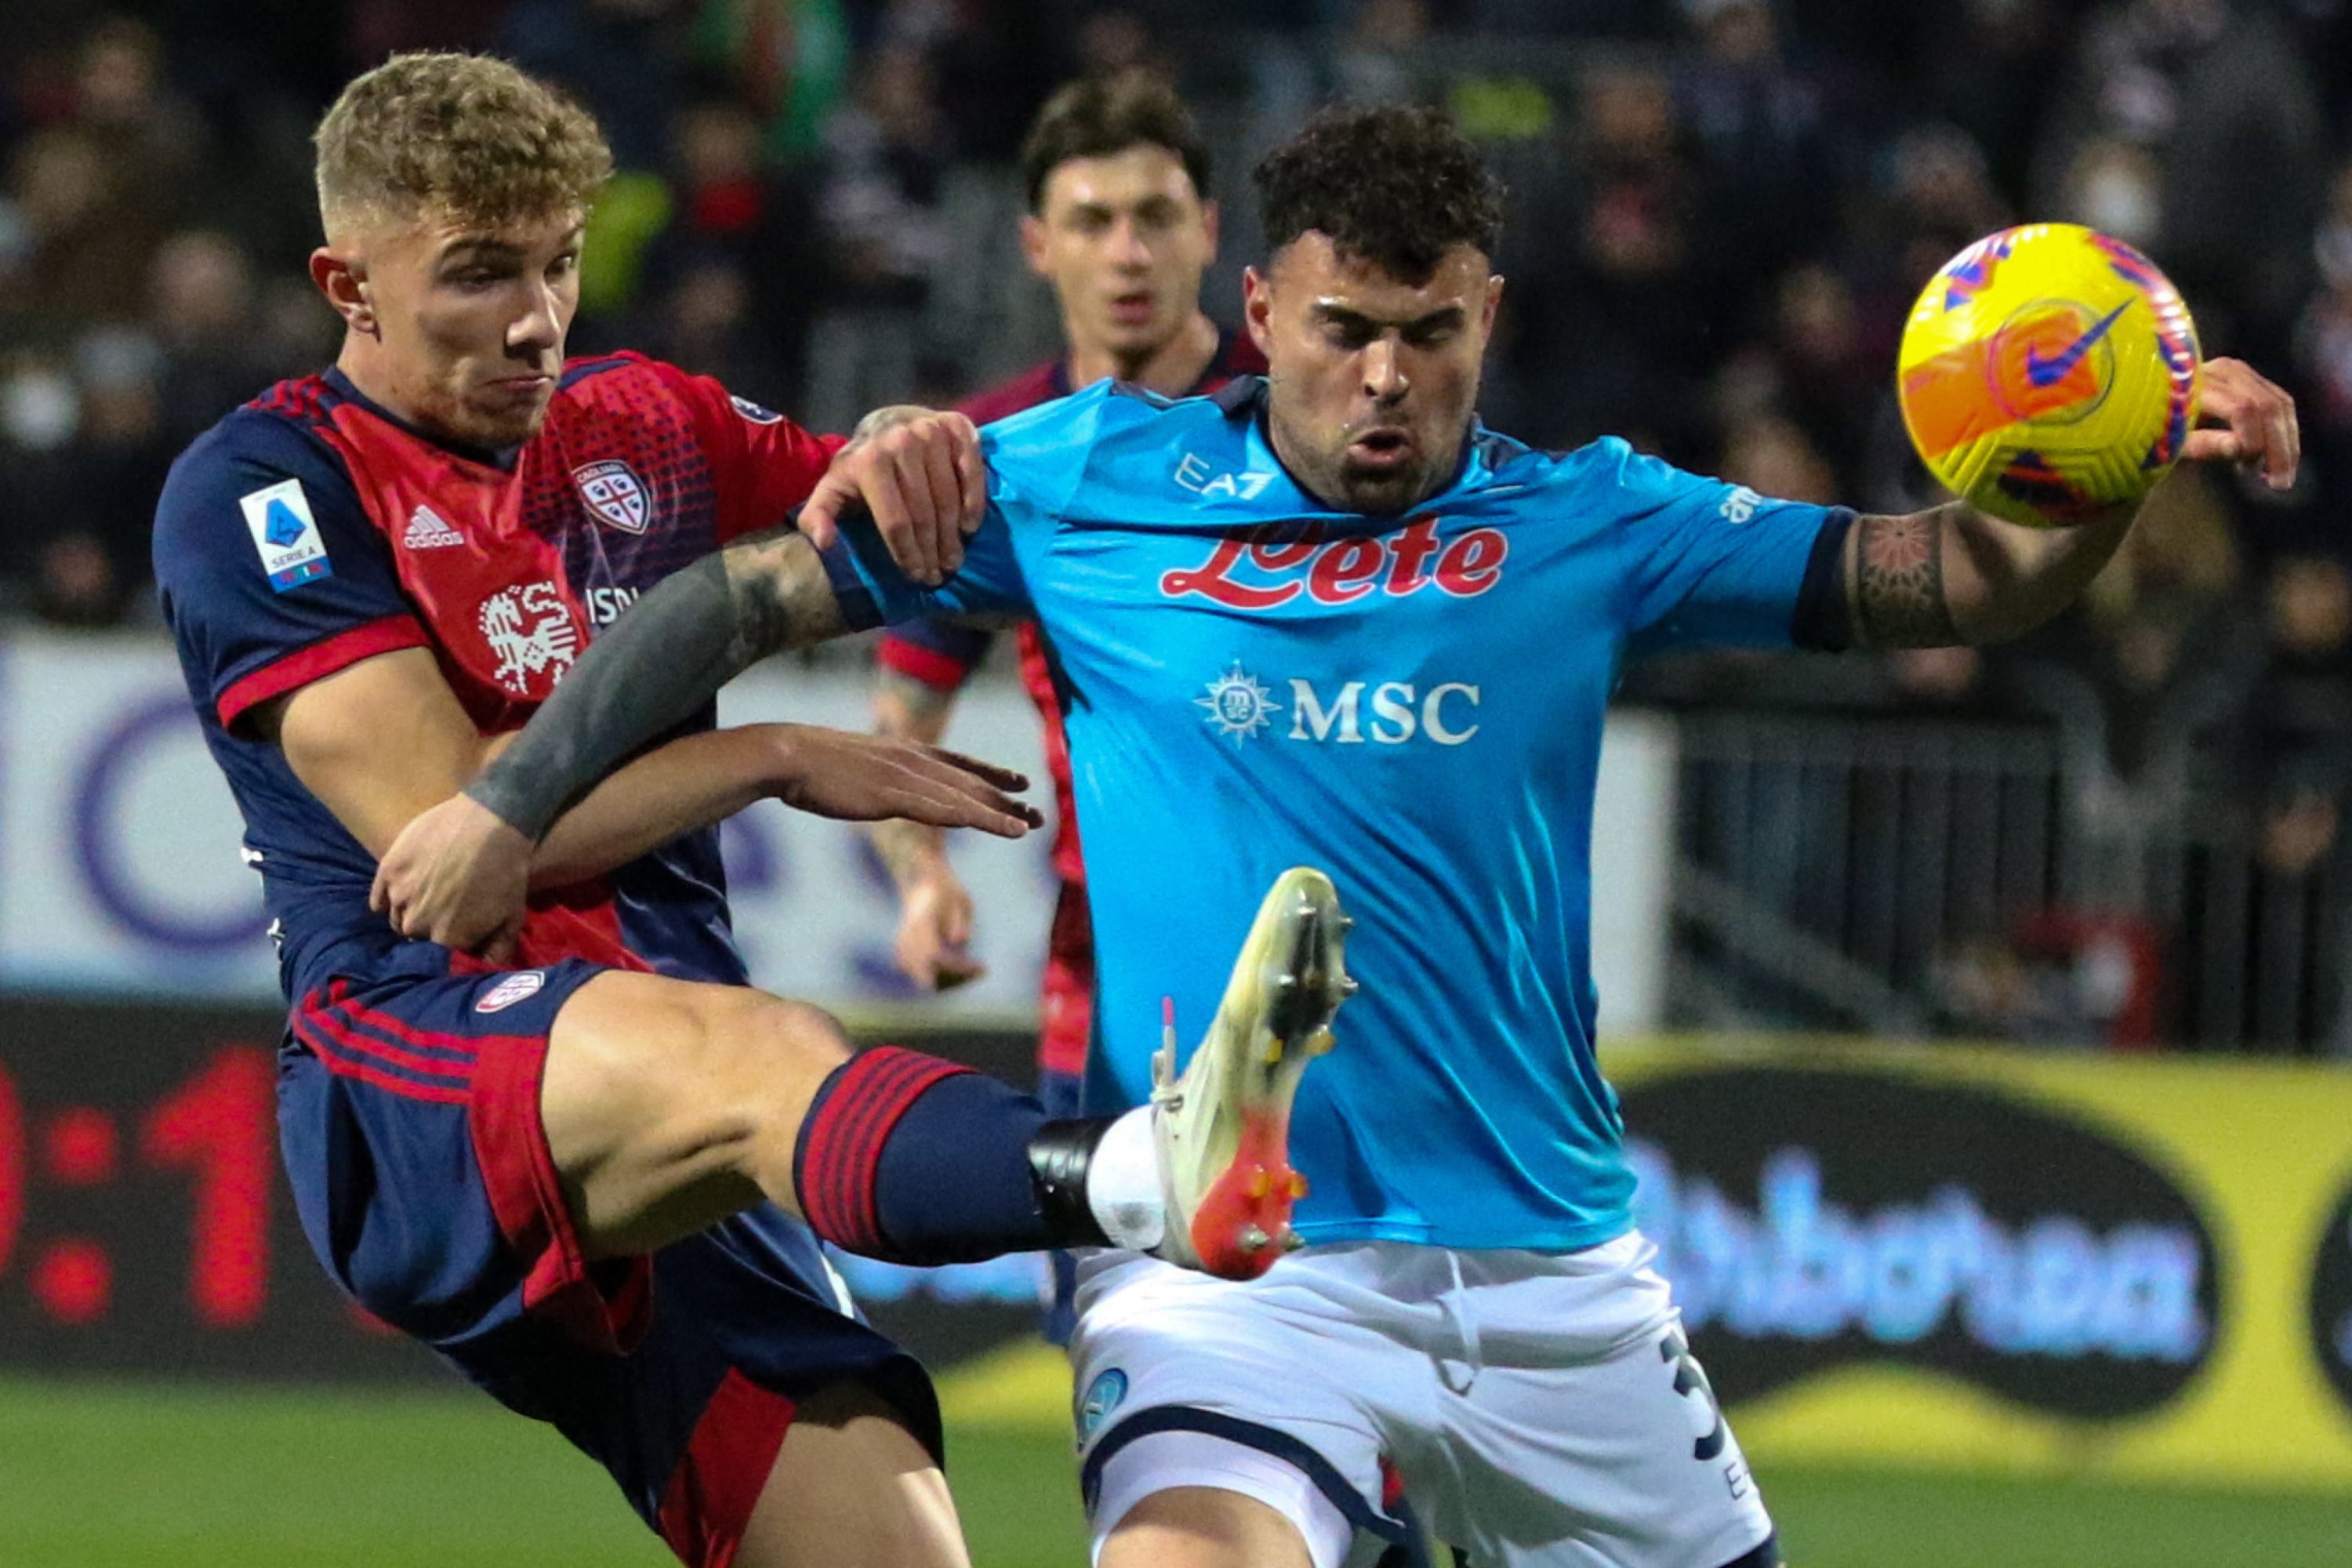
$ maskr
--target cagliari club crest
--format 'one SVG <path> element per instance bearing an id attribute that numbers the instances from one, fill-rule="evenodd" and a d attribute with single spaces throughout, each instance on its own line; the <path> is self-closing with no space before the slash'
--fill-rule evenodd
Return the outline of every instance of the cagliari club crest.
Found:
<path id="1" fill-rule="evenodd" d="M 650 521 L 650 499 L 640 479 L 625 462 L 614 458 L 584 464 L 572 470 L 572 478 L 583 502 L 599 520 L 632 534 L 645 534 Z"/>

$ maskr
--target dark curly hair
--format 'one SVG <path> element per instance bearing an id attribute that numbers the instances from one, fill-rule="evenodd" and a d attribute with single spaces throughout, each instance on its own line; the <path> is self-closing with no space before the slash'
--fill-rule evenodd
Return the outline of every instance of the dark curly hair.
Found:
<path id="1" fill-rule="evenodd" d="M 1140 69 L 1078 79 L 1057 90 L 1038 113 L 1020 153 L 1020 165 L 1031 213 L 1042 213 L 1045 189 L 1054 171 L 1064 163 L 1076 158 L 1110 156 L 1139 145 L 1157 145 L 1175 156 L 1182 164 L 1201 201 L 1210 197 L 1211 158 L 1190 113 L 1171 85 Z"/>
<path id="2" fill-rule="evenodd" d="M 1345 255 L 1369 261 L 1408 285 L 1426 282 L 1448 249 L 1464 243 L 1491 258 L 1502 231 L 1504 188 L 1449 116 L 1434 108 L 1355 107 L 1326 109 L 1254 171 L 1268 251 L 1277 251 L 1308 231 L 1320 231 Z"/>

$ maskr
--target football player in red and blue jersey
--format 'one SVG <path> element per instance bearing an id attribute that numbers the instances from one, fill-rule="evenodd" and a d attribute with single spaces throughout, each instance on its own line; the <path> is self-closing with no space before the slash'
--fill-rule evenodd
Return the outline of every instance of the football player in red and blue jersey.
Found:
<path id="1" fill-rule="evenodd" d="M 1145 72 L 1084 79 L 1062 89 L 1044 106 L 1023 147 L 1022 168 L 1029 210 L 1020 223 L 1024 252 L 1032 269 L 1055 289 L 1066 351 L 959 405 L 976 425 L 986 425 L 1109 377 L 1173 396 L 1214 391 L 1238 375 L 1262 374 L 1265 362 L 1247 335 L 1218 326 L 1199 306 L 1202 277 L 1216 253 L 1219 209 L 1210 195 L 1210 157 L 1190 113 L 1171 86 Z M 1051 862 L 1060 886 L 1041 980 L 1037 1095 L 1052 1112 L 1076 1115 L 1091 1028 L 1094 980 L 1093 945 L 1061 703 L 1036 623 L 1015 627 L 1020 678 L 1043 722 L 1044 757 L 1055 798 Z M 973 900 L 947 860 L 945 833 L 926 824 L 898 818 L 876 824 L 872 836 L 902 899 L 896 954 L 902 970 L 924 990 L 943 989 L 977 977 L 982 966 L 969 952 Z M 935 745 L 945 734 L 957 695 L 989 653 L 994 632 L 942 618 L 892 626 L 877 642 L 877 732 Z M 1048 1334 L 1066 1338 L 1069 1285 L 1068 1259 L 1059 1257 Z"/>
<path id="2" fill-rule="evenodd" d="M 551 1423 L 604 1466 L 685 1563 L 714 1568 L 851 1563 L 955 1568 L 965 1554 L 940 1474 L 937 1405 L 920 1367 L 858 1320 L 815 1240 L 912 1263 L 1122 1240 L 1202 1266 L 1259 1273 L 1286 1237 L 1287 1168 L 1243 1152 L 1236 1131 L 1297 1077 L 1236 1064 L 1313 1037 L 1338 999 L 1334 910 L 1285 903 L 1244 958 L 1283 979 L 1311 962 L 1323 1011 L 1235 1006 L 1223 1077 L 1188 1076 L 1184 1108 L 1114 1120 L 1050 1120 L 1034 1100 L 951 1063 L 892 1047 L 855 1055 L 825 1014 L 751 989 L 730 932 L 715 824 L 760 797 L 861 820 L 899 815 L 1016 837 L 1037 824 L 1012 774 L 918 744 L 775 724 L 717 731 L 707 702 L 658 715 L 656 739 L 605 782 L 552 807 L 545 849 L 513 884 L 522 912 L 476 958 L 398 934 L 373 896 L 377 856 L 415 816 L 476 775 L 635 595 L 722 547 L 857 501 L 941 575 L 983 501 L 973 427 L 961 416 L 885 410 L 848 441 L 814 437 L 710 381 L 631 354 L 565 363 L 583 218 L 611 162 L 592 120 L 509 65 L 460 55 L 400 56 L 350 85 L 318 130 L 318 184 L 326 239 L 310 270 L 346 329 L 337 363 L 231 413 L 177 462 L 160 501 L 153 547 L 163 602 L 208 744 L 236 795 L 276 932 L 290 1018 L 279 1061 L 281 1142 L 299 1214 L 320 1260 L 352 1295 L 520 1412 Z"/>

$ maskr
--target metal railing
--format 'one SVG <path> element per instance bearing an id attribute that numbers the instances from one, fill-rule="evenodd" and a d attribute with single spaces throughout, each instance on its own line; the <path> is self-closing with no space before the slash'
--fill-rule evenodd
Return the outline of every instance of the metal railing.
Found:
<path id="1" fill-rule="evenodd" d="M 2352 877 L 2335 850 L 2298 874 L 2271 868 L 2259 855 L 2253 814 L 2221 792 L 2200 787 L 2193 734 L 2123 778 L 2109 766 L 2095 731 L 2065 719 L 2042 724 L 1710 711 L 1681 718 L 1674 901 L 1674 994 L 1688 1024 L 1862 1028 L 1888 1035 L 2013 1035 L 2075 1044 L 2158 1044 L 2206 1050 L 2352 1051 L 2352 1021 L 2341 1020 Z"/>

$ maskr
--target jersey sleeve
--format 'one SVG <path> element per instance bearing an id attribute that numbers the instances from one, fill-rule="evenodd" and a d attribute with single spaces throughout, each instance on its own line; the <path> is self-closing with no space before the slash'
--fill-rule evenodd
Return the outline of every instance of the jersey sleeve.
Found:
<path id="1" fill-rule="evenodd" d="M 1686 473 L 1612 440 L 1626 552 L 1626 629 L 1632 645 L 1639 653 L 1691 645 L 1828 647 L 1842 637 L 1843 620 L 1838 578 L 1843 542 L 1853 514 L 1843 509 L 1765 498 L 1748 488 Z"/>
<path id="2" fill-rule="evenodd" d="M 869 519 L 843 519 L 835 544 L 823 554 L 825 567 L 848 631 L 943 618 L 1024 619 L 1034 616 L 1005 510 L 998 502 L 992 476 L 992 500 L 981 527 L 966 539 L 963 563 L 939 586 L 927 588 L 907 577 L 891 559 L 879 532 Z"/>
<path id="3" fill-rule="evenodd" d="M 219 721 L 227 728 L 257 705 L 378 654 L 429 643 L 428 636 L 401 586 L 385 541 L 366 517 L 346 471 L 327 448 L 279 417 L 245 410 L 206 435 L 175 464 L 159 500 L 152 548 L 163 611 L 188 665 L 204 676 Z"/>
<path id="4" fill-rule="evenodd" d="M 994 637 L 987 629 L 940 618 L 926 618 L 890 626 L 877 641 L 876 656 L 879 667 L 917 681 L 943 694 L 960 690 L 984 660 Z"/>
<path id="5" fill-rule="evenodd" d="M 840 541 L 826 555 L 827 569 L 845 618 L 852 630 L 934 617 L 993 620 L 1038 617 L 1034 595 L 1017 542 L 1048 538 L 1076 492 L 1111 401 L 1105 385 L 992 423 L 982 431 L 982 450 L 988 468 L 989 508 L 981 528 L 966 540 L 963 564 L 936 589 L 923 589 L 898 571 L 870 522 L 843 525 Z"/>
<path id="6" fill-rule="evenodd" d="M 813 434 L 782 416 L 740 395 L 731 395 L 717 380 L 662 365 L 661 369 L 694 408 L 700 437 L 711 468 L 718 506 L 717 536 L 722 545 L 746 534 L 784 524 L 814 489 L 846 438 Z"/>

